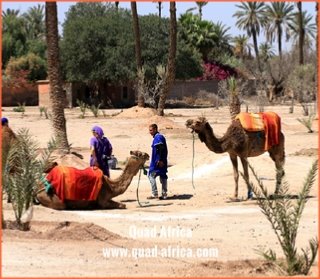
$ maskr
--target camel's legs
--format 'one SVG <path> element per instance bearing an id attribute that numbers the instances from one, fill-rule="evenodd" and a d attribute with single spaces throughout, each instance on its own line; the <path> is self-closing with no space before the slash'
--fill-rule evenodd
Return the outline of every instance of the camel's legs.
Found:
<path id="1" fill-rule="evenodd" d="M 105 204 L 103 209 L 125 209 L 126 207 L 126 205 L 122 203 L 117 202 L 112 200 L 110 200 Z"/>
<path id="2" fill-rule="evenodd" d="M 240 157 L 242 164 L 244 172 L 244 176 L 247 181 L 249 181 L 248 163 L 247 158 L 244 158 Z M 252 198 L 252 189 L 250 188 L 248 188 L 248 199 Z"/>
<path id="3" fill-rule="evenodd" d="M 238 167 L 237 156 L 232 154 L 229 154 L 233 167 L 234 174 L 235 188 L 234 196 L 230 199 L 235 200 L 238 198 L 238 182 L 239 178 Z"/>
<path id="4" fill-rule="evenodd" d="M 280 143 L 281 144 L 272 146 L 268 151 L 271 158 L 275 163 L 277 173 L 276 174 L 276 185 L 275 194 L 278 194 L 281 183 L 282 177 L 283 177 L 285 173 L 283 168 L 285 161 L 285 156 L 284 143 L 285 141 L 284 136 L 281 132 L 280 137 Z"/>
<path id="5" fill-rule="evenodd" d="M 58 196 L 54 194 L 52 196 L 48 195 L 45 191 L 40 191 L 36 196 L 37 199 L 43 206 L 57 210 L 63 210 L 66 208 L 66 204 L 61 202 Z"/>

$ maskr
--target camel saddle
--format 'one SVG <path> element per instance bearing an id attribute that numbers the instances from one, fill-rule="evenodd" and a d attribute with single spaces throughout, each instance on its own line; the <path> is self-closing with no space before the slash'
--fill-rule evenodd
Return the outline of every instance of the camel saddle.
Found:
<path id="1" fill-rule="evenodd" d="M 270 147 L 274 145 L 278 145 L 280 141 L 281 124 L 281 120 L 279 116 L 275 112 L 271 112 L 251 113 L 241 112 L 236 117 L 240 122 L 243 127 L 246 131 L 253 132 L 264 131 L 266 137 L 264 150 L 269 150 Z"/>
<path id="2" fill-rule="evenodd" d="M 83 170 L 80 170 L 73 167 L 63 166 L 59 165 L 55 167 L 47 174 L 45 179 L 49 182 L 54 189 L 61 202 L 63 203 L 65 199 L 72 200 L 96 200 L 97 197 L 102 186 L 102 182 L 103 172 L 99 168 L 93 169 L 93 167 L 89 167 Z"/>

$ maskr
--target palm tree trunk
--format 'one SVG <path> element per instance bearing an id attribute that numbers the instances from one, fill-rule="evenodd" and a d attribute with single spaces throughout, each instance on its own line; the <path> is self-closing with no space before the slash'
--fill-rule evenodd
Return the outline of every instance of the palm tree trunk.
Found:
<path id="1" fill-rule="evenodd" d="M 254 46 L 257 62 L 259 71 L 260 71 L 260 73 L 262 72 L 260 62 L 259 53 L 257 41 L 257 37 L 255 29 L 252 29 L 252 33 Z"/>
<path id="2" fill-rule="evenodd" d="M 161 5 L 162 7 L 162 2 L 158 2 L 158 9 L 159 19 L 161 19 L 161 7 L 162 9 Z"/>
<path id="3" fill-rule="evenodd" d="M 229 109 L 231 118 L 231 122 L 235 121 L 236 116 L 241 112 L 241 105 L 240 100 L 238 95 L 232 95 L 232 93 L 229 97 Z"/>
<path id="4" fill-rule="evenodd" d="M 57 7 L 56 2 L 46 2 L 46 29 L 47 51 L 48 71 L 50 83 L 50 90 L 49 95 L 51 103 L 52 109 L 52 113 L 54 136 L 57 143 L 57 147 L 60 153 L 69 153 L 70 150 L 67 138 L 66 123 L 64 112 L 64 107 L 66 103 L 66 97 L 62 87 L 62 81 L 60 65 L 59 48 L 58 24 L 57 17 Z"/>
<path id="5" fill-rule="evenodd" d="M 166 69 L 166 73 L 164 83 L 164 87 L 160 95 L 160 98 L 157 110 L 157 115 L 162 116 L 164 116 L 164 111 L 166 99 L 169 92 L 175 79 L 175 69 L 176 71 L 175 64 L 176 60 L 177 40 L 177 31 L 176 8 L 176 3 L 174 2 L 170 2 L 170 45 L 169 52 L 168 61 Z"/>
<path id="6" fill-rule="evenodd" d="M 134 28 L 135 43 L 136 55 L 137 71 L 138 73 L 142 70 L 141 53 L 140 37 L 139 24 L 137 10 L 136 2 L 131 2 L 131 7 L 133 20 Z M 142 82 L 138 81 L 138 107 L 144 107 L 145 105 L 145 100 L 143 94 L 142 96 L 142 91 L 140 86 L 139 85 Z M 138 74 L 138 79 L 140 75 Z"/>
<path id="7" fill-rule="evenodd" d="M 282 32 L 279 31 L 278 34 L 278 44 L 279 58 L 281 62 L 282 59 L 282 40 L 281 42 Z"/>
<path id="8" fill-rule="evenodd" d="M 299 32 L 299 65 L 303 65 L 304 63 L 303 50 L 304 36 L 304 32 L 302 20 L 302 3 L 301 1 L 297 3 L 298 10 L 298 14 Z"/>

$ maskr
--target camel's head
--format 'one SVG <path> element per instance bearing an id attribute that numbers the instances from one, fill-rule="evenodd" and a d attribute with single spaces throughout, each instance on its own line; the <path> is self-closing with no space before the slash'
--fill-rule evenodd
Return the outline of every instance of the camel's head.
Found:
<path id="1" fill-rule="evenodd" d="M 197 133 L 201 142 L 206 142 L 206 131 L 208 131 L 213 132 L 213 131 L 210 125 L 205 117 L 199 117 L 195 119 L 190 119 L 186 121 L 186 127 L 191 129 L 192 131 L 190 132 L 195 133 L 193 132 Z"/>
<path id="2" fill-rule="evenodd" d="M 143 161 L 144 162 L 148 160 L 149 160 L 150 157 L 149 156 L 147 153 L 139 151 L 140 150 L 133 150 L 135 151 L 130 151 L 130 154 L 132 158 L 139 159 Z"/>
<path id="3" fill-rule="evenodd" d="M 49 173 L 52 169 L 58 165 L 58 163 L 54 162 L 49 162 L 44 166 L 43 171 L 45 173 Z"/>
<path id="4" fill-rule="evenodd" d="M 129 165 L 133 166 L 134 165 L 139 167 L 136 170 L 135 176 L 139 169 L 143 169 L 145 174 L 147 174 L 146 170 L 145 169 L 144 165 L 147 160 L 149 160 L 149 156 L 147 153 L 139 151 L 140 150 L 133 150 L 135 151 L 130 151 L 130 155 L 131 155 L 127 163 L 127 167 Z"/>
<path id="5" fill-rule="evenodd" d="M 194 132 L 198 134 L 200 134 L 198 133 L 204 130 L 208 128 L 207 127 L 208 123 L 206 118 L 204 117 L 199 117 L 195 119 L 190 119 L 186 121 L 186 127 L 191 129 L 192 131 L 190 132 Z"/>

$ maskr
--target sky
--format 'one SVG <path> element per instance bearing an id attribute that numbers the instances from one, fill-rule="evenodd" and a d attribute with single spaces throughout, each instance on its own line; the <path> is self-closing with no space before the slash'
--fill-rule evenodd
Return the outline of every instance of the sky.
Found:
<path id="1" fill-rule="evenodd" d="M 209 3 L 203 7 L 203 14 L 202 19 L 211 21 L 214 23 L 220 22 L 227 27 L 230 27 L 228 34 L 235 36 L 245 34 L 245 32 L 240 30 L 235 26 L 237 19 L 231 16 L 239 9 L 234 5 L 240 4 L 240 1 L 236 2 L 218 2 L 214 1 Z M 39 5 L 37 4 L 45 5 L 45 2 L 32 2 L 28 1 L 24 2 L 18 2 L 2 1 L 2 10 L 11 9 L 19 9 L 21 13 L 25 12 L 31 7 Z M 157 3 L 150 2 L 144 1 L 146 2 L 137 2 L 137 10 L 139 15 L 158 14 Z M 59 26 L 59 32 L 62 33 L 62 28 L 61 24 L 64 22 L 65 14 L 68 10 L 70 6 L 75 4 L 77 2 L 57 1 Z M 177 14 L 177 18 L 184 13 L 190 8 L 197 7 L 196 3 L 191 1 L 190 2 L 176 1 Z M 311 2 L 302 1 L 302 9 L 308 11 L 308 13 L 315 17 L 315 1 Z M 169 2 L 162 2 L 162 17 L 170 17 L 169 8 Z M 119 7 L 131 9 L 130 1 L 120 1 Z M 258 39 L 258 44 L 265 42 L 265 36 L 262 33 Z M 290 50 L 290 43 L 285 43 L 284 41 L 283 50 Z M 273 43 L 275 52 L 277 52 L 277 43 Z M 192 12 L 197 14 L 197 9 Z"/>

